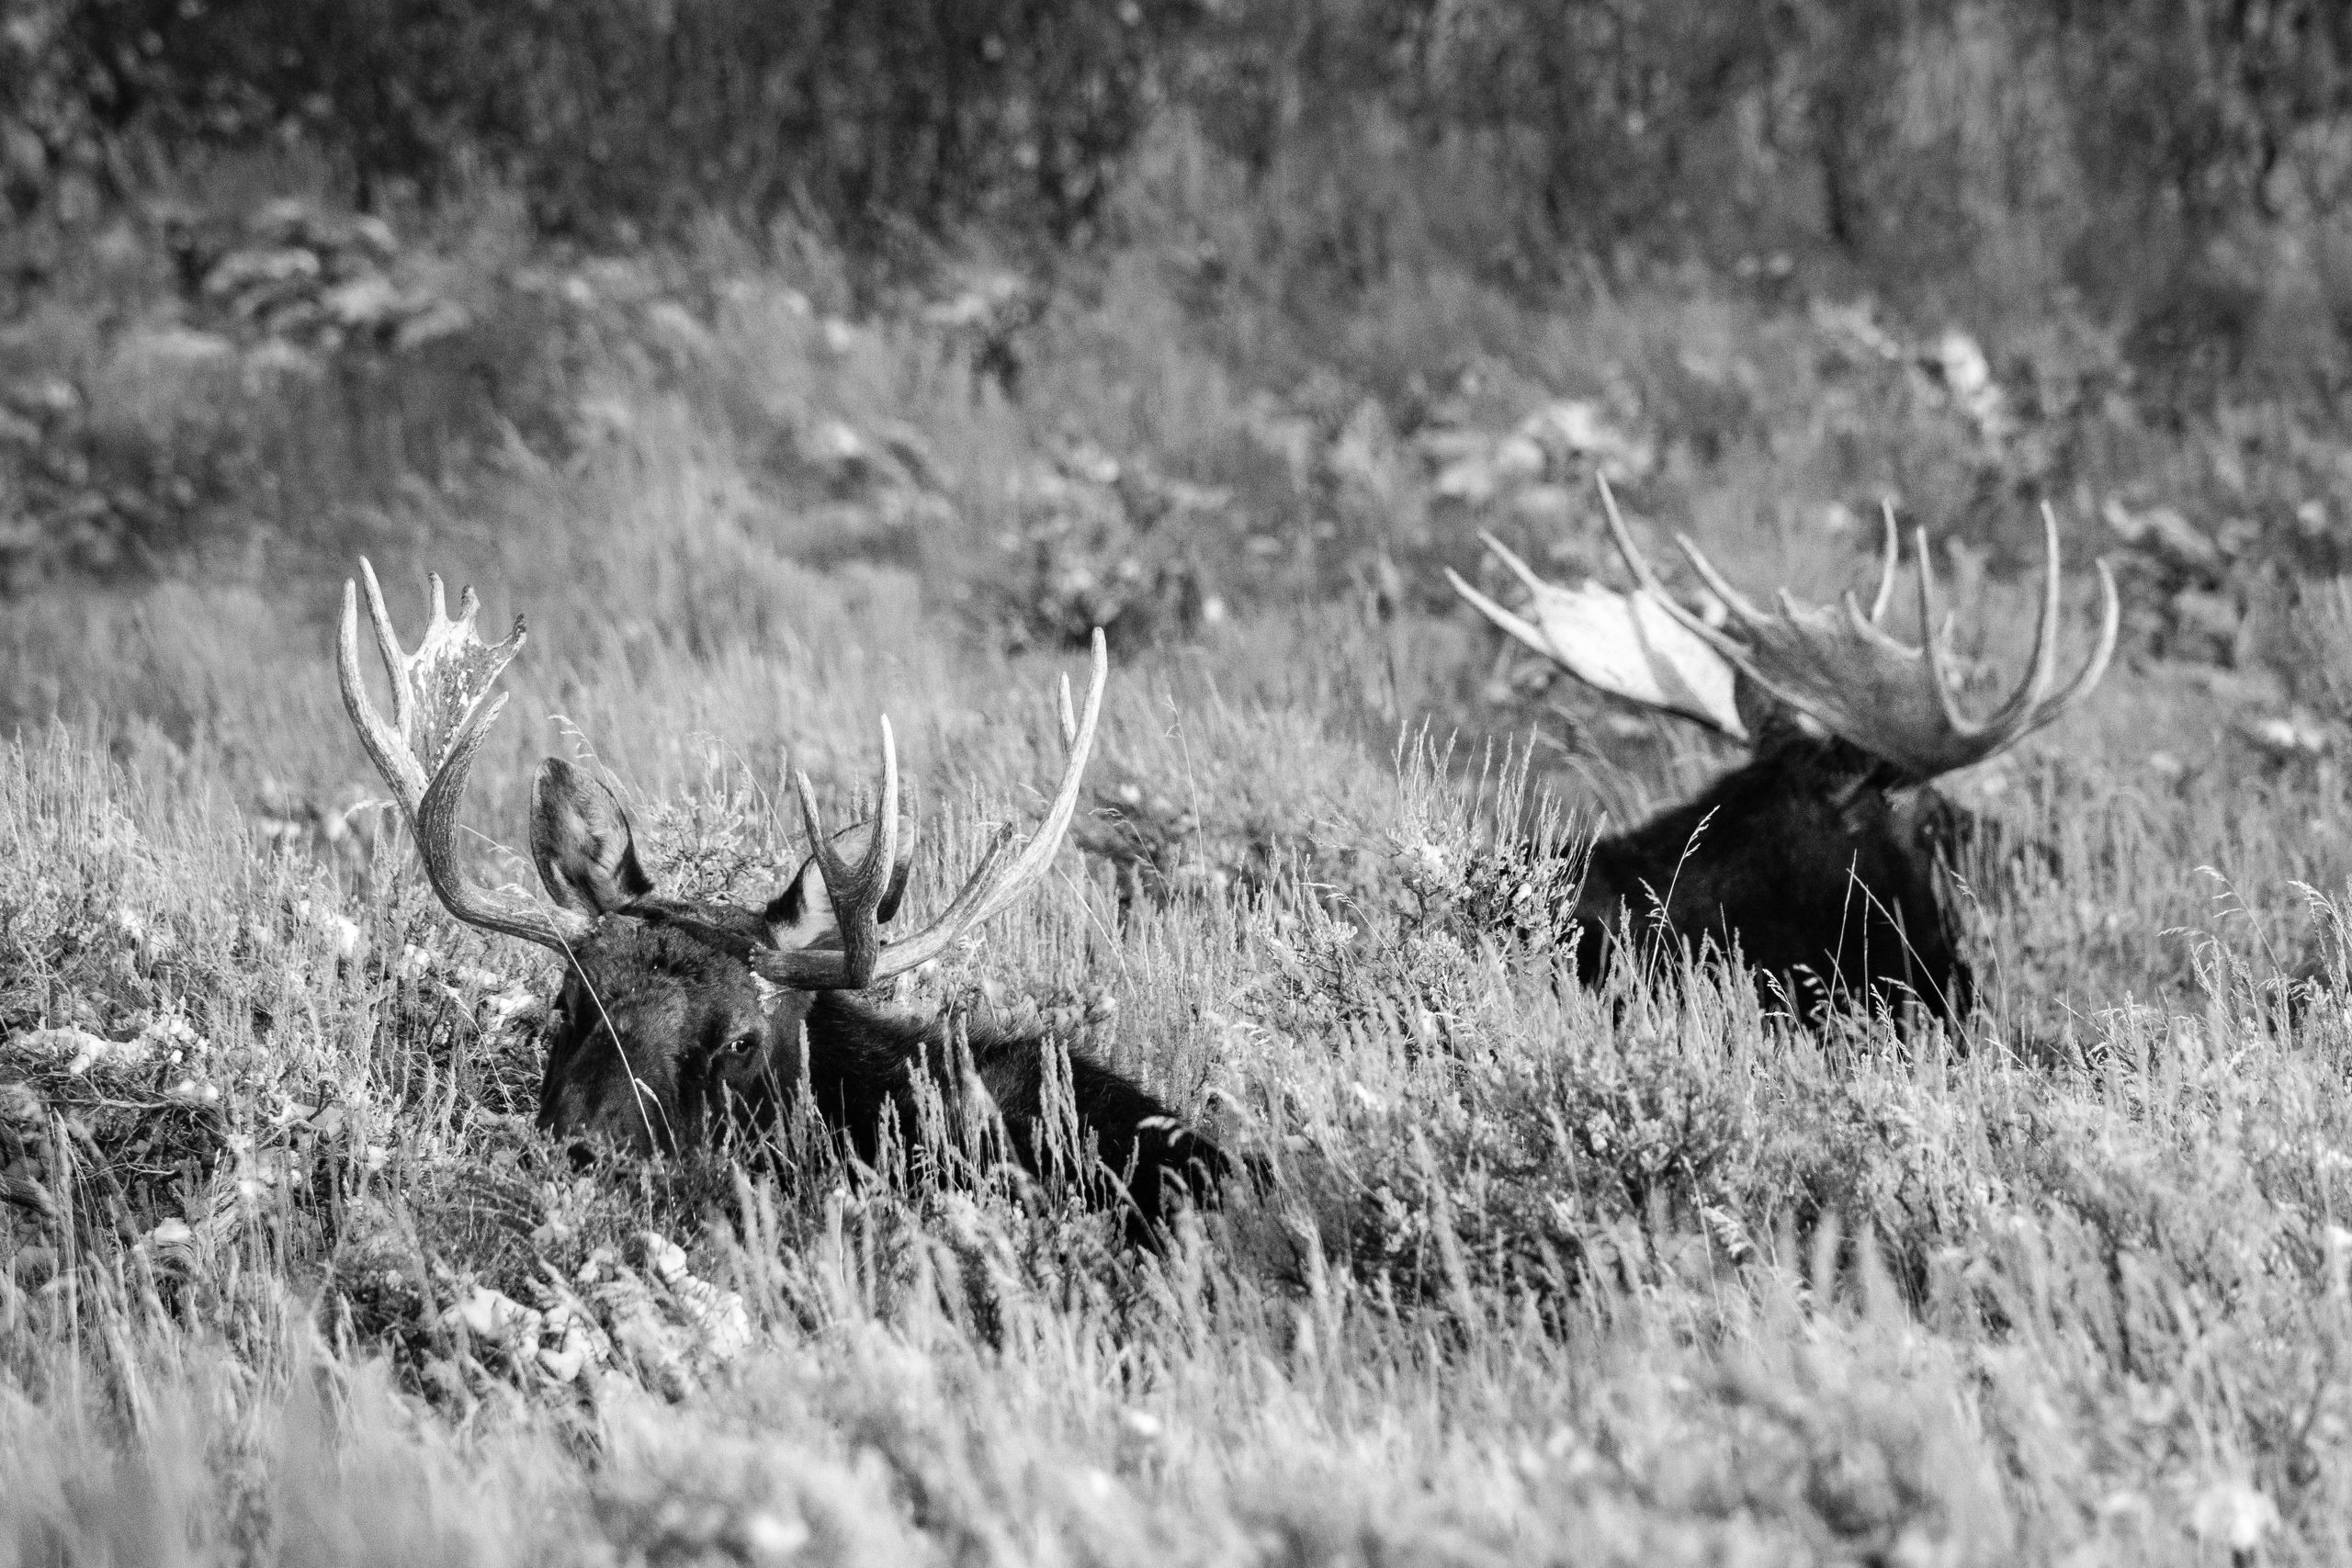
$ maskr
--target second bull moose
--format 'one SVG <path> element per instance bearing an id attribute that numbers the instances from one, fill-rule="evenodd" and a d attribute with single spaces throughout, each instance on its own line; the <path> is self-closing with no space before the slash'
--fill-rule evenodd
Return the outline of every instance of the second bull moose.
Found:
<path id="1" fill-rule="evenodd" d="M 532 791 L 531 848 L 548 902 L 473 883 L 458 853 L 458 807 L 477 750 L 506 701 L 494 685 L 526 638 L 521 618 L 504 642 L 485 646 L 472 630 L 479 604 L 469 589 L 451 619 L 439 577 L 431 579 L 431 619 L 415 653 L 400 648 L 371 567 L 362 563 L 368 613 L 391 686 L 391 717 L 376 711 L 360 673 L 357 591 L 346 583 L 337 656 L 342 692 L 352 720 L 410 828 L 435 893 L 460 921 L 550 948 L 566 961 L 539 1100 L 539 1124 L 560 1138 L 650 1154 L 695 1146 L 728 1123 L 767 1126 L 793 1094 L 811 1093 L 823 1118 L 868 1159 L 889 1133 L 913 1146 L 921 1081 L 961 1111 L 991 1106 L 1017 1158 L 1036 1168 L 1057 1144 L 1091 1192 L 1119 1203 L 1140 1226 L 1163 1220 L 1186 1198 L 1208 1199 L 1229 1168 L 1226 1156 L 1134 1080 L 1073 1049 L 1065 1089 L 1055 1088 L 1060 1060 L 1044 1039 L 1014 1033 L 951 1033 L 945 1023 L 878 1008 L 854 994 L 928 962 L 1007 908 L 1046 872 L 1071 821 L 1095 732 L 1108 665 L 1101 633 L 1094 636 L 1092 682 L 1078 712 L 1063 682 L 1059 715 L 1068 764 L 1045 819 L 1016 856 L 1010 825 L 1001 829 L 949 906 L 918 933 L 886 942 L 879 932 L 905 894 L 914 848 L 912 821 L 900 819 L 895 749 L 885 719 L 878 816 L 829 839 L 806 774 L 795 775 L 812 850 L 796 874 L 763 907 L 663 897 L 644 867 L 627 812 L 610 790 L 558 758 L 542 762 Z M 1057 1103 L 1067 1102 L 1091 1141 L 1065 1138 Z"/>
<path id="2" fill-rule="evenodd" d="M 1957 1023 L 1974 1007 L 1975 985 L 1938 865 L 1962 814 L 1929 787 L 1938 777 L 1993 757 L 2078 704 L 2104 676 L 2118 636 L 2119 604 L 2111 572 L 2100 562 L 2101 620 L 2090 654 L 2071 682 L 2055 690 L 2061 607 L 2056 520 L 2043 509 L 2047 567 L 2030 669 L 2023 682 L 1985 718 L 1962 714 L 1946 668 L 1943 631 L 1924 533 L 1915 534 L 1923 646 L 1909 647 L 1884 629 L 1900 550 L 1891 515 L 1877 591 L 1867 614 L 1850 593 L 1837 606 L 1802 604 L 1782 592 L 1775 614 L 1758 608 L 1730 585 L 1687 539 L 1678 543 L 1727 613 L 1720 628 L 1677 603 L 1635 546 L 1603 482 L 1603 513 L 1636 584 L 1631 592 L 1548 584 L 1491 537 L 1487 542 L 1532 596 L 1521 616 L 1449 573 L 1456 590 L 1505 631 L 1599 690 L 1699 724 L 1749 748 L 1750 758 L 1690 800 L 1628 830 L 1594 840 L 1575 909 L 1579 976 L 1592 984 L 1611 962 L 1614 933 L 1629 928 L 1642 945 L 1736 951 L 1768 991 L 1787 998 L 1809 1022 L 1838 1003 L 1892 1009 L 1915 1001 Z"/>

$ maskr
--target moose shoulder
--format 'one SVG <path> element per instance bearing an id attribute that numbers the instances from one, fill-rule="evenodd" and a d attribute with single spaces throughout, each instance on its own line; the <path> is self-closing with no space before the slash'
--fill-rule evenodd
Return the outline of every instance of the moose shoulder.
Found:
<path id="1" fill-rule="evenodd" d="M 1016 1157 L 1035 1168 L 1054 1144 L 1056 1062 L 1046 1039 L 1018 1033 L 951 1032 L 944 1022 L 877 1007 L 855 994 L 937 957 L 1043 877 L 1073 817 L 1098 719 L 1108 662 L 1099 633 L 1082 716 L 1059 694 L 1066 771 L 1044 820 L 1015 855 L 1011 826 L 1001 829 L 946 909 L 916 933 L 886 942 L 879 929 L 898 912 L 912 864 L 914 823 L 900 816 L 895 744 L 884 720 L 878 816 L 837 836 L 825 835 L 807 775 L 795 775 L 812 851 L 792 878 L 763 906 L 664 897 L 645 868 L 626 810 L 607 787 L 556 758 L 543 761 L 534 784 L 530 841 L 548 902 L 473 884 L 457 854 L 458 807 L 475 752 L 506 701 L 495 681 L 524 643 L 524 624 L 493 648 L 474 636 L 477 602 L 469 590 L 451 620 L 439 578 L 433 578 L 431 620 L 416 653 L 401 650 L 371 567 L 362 562 L 369 615 L 391 684 L 391 717 L 376 712 L 359 673 L 357 590 L 346 584 L 337 658 L 343 694 L 364 744 L 409 823 L 435 895 L 459 920 L 553 949 L 566 960 L 540 1095 L 539 1124 L 567 1144 L 667 1154 L 701 1144 L 729 1123 L 760 1130 L 804 1087 L 826 1122 L 867 1156 L 891 1133 L 911 1144 L 922 1079 L 952 1106 L 993 1109 Z M 1067 1093 L 1092 1146 L 1075 1150 L 1087 1189 L 1125 1206 L 1138 1224 L 1161 1221 L 1185 1198 L 1207 1199 L 1229 1168 L 1226 1156 L 1133 1080 L 1075 1049 L 1068 1054 Z"/>
<path id="2" fill-rule="evenodd" d="M 1719 630 L 1675 602 L 1634 545 L 1603 484 L 1603 512 L 1636 583 L 1631 592 L 1547 584 L 1492 538 L 1487 543 L 1531 594 L 1526 615 L 1514 614 L 1454 575 L 1454 588 L 1504 630 L 1598 690 L 1702 725 L 1750 749 L 1750 759 L 1689 800 L 1631 829 L 1594 840 L 1575 908 L 1579 974 L 1590 984 L 1607 969 L 1620 931 L 1645 945 L 1737 952 L 1769 991 L 1786 996 L 1811 1022 L 1835 1002 L 1891 1009 L 1914 1000 L 1957 1022 L 1973 1008 L 1976 989 L 1941 874 L 1950 848 L 1972 828 L 1965 814 L 1932 788 L 1935 778 L 1992 756 L 2059 716 L 2097 685 L 2111 656 L 2120 617 L 2112 577 L 2101 563 L 2102 621 L 2091 653 L 2073 681 L 2054 693 L 2060 609 L 2055 518 L 2043 512 L 2048 568 L 2030 671 L 2022 684 L 1985 720 L 1962 715 L 1943 669 L 1934 584 L 1923 536 L 1916 540 L 1924 646 L 1911 649 L 1883 628 L 1900 553 L 1891 515 L 1878 588 L 1867 615 L 1850 595 L 1838 606 L 1804 606 L 1783 593 L 1773 615 L 1752 606 L 1685 540 L 1681 547 L 1729 614 Z"/>

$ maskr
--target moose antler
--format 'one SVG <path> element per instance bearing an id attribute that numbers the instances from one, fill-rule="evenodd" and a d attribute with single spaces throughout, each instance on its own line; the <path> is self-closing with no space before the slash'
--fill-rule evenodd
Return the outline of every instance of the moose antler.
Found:
<path id="1" fill-rule="evenodd" d="M 1731 625 L 1719 631 L 1665 596 L 1624 529 L 1604 481 L 1602 491 L 1611 530 L 1637 577 L 1682 625 L 1783 703 L 1810 717 L 1823 728 L 1895 767 L 1910 782 L 1918 783 L 1989 758 L 2059 716 L 2087 695 L 2102 677 L 2114 650 L 2120 610 L 2112 572 L 2101 560 L 2102 621 L 2093 652 L 2074 680 L 2053 695 L 2061 604 L 2059 540 L 2054 513 L 2043 504 L 2047 566 L 2030 675 L 1990 716 L 1973 721 L 1961 711 L 1947 676 L 1942 644 L 1949 626 L 1939 612 L 1924 529 L 1916 531 L 1923 647 L 1910 648 L 1883 630 L 1879 622 L 1891 596 L 1898 551 L 1891 510 L 1880 585 L 1868 616 L 1849 592 L 1840 607 L 1802 605 L 1783 590 L 1776 615 L 1766 615 L 1732 587 L 1686 536 L 1677 542 L 1705 583 L 1727 605 Z"/>
<path id="2" fill-rule="evenodd" d="M 372 565 L 362 558 L 362 574 L 374 633 L 391 685 L 392 715 L 389 723 L 377 713 L 367 693 L 359 664 L 356 587 L 347 580 L 343 600 L 337 664 L 342 694 L 354 725 L 412 831 L 430 885 L 452 915 L 468 923 L 565 952 L 591 933 L 594 921 L 580 912 L 540 903 L 517 891 L 481 889 L 465 875 L 458 851 L 458 805 L 478 748 L 507 701 L 494 687 L 498 677 L 526 642 L 526 626 L 519 615 L 508 639 L 488 647 L 474 633 L 480 600 L 470 587 L 464 591 L 455 620 L 447 615 L 444 584 L 436 573 L 430 578 L 430 621 L 414 654 L 404 653 L 394 633 Z"/>
<path id="3" fill-rule="evenodd" d="M 1011 864 L 1003 863 L 1014 832 L 1011 825 L 1000 828 L 955 898 L 930 924 L 910 937 L 883 945 L 878 935 L 878 914 L 889 903 L 898 830 L 898 777 L 893 734 L 884 719 L 879 821 L 855 863 L 848 863 L 824 831 L 808 774 L 796 771 L 795 781 L 813 851 L 840 932 L 841 948 L 761 949 L 745 955 L 756 973 L 777 984 L 802 990 L 855 989 L 876 985 L 933 961 L 977 926 L 1001 913 L 1044 874 L 1070 826 L 1096 730 L 1107 673 L 1107 645 L 1099 627 L 1091 639 L 1091 680 L 1081 716 L 1074 715 L 1066 674 L 1058 686 L 1057 720 L 1068 761 L 1055 798 L 1040 826 Z"/>
<path id="4" fill-rule="evenodd" d="M 1446 576 L 1457 592 L 1503 630 L 1593 688 L 1636 704 L 1693 720 L 1734 740 L 1750 739 L 1736 706 L 1735 671 L 1706 641 L 1685 630 L 1666 604 L 1663 591 L 1646 582 L 1628 593 L 1611 590 L 1593 581 L 1568 590 L 1544 581 L 1490 534 L 1481 531 L 1482 541 L 1529 592 L 1531 621 L 1505 609 L 1449 569 Z"/>

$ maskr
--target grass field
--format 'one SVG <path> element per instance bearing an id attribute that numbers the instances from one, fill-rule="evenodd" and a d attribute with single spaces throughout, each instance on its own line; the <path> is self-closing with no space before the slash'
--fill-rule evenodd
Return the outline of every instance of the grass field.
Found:
<path id="1" fill-rule="evenodd" d="M 1795 1032 L 1735 979 L 1626 976 L 1591 996 L 1555 951 L 1479 919 L 1528 874 L 1510 848 L 1548 801 L 1571 833 L 1673 799 L 1728 759 L 1565 689 L 1495 701 L 1493 641 L 1447 604 L 1434 565 L 1474 561 L 1478 522 L 1348 397 L 1283 425 L 1142 270 L 1047 318 L 1013 402 L 906 321 L 831 317 L 821 280 L 720 248 L 662 275 L 603 275 L 605 312 L 569 338 L 562 442 L 512 430 L 478 463 L 319 512 L 141 585 L 46 589 L 0 616 L 14 738 L 0 761 L 0 1551 L 4 1562 L 2316 1562 L 2352 1560 L 2352 1050 L 2333 908 L 2352 874 L 2335 758 L 2265 755 L 2233 728 L 2256 690 L 2309 705 L 2325 726 L 2352 631 L 2333 589 L 2252 595 L 2229 667 L 2132 649 L 2086 710 L 1951 787 L 2031 850 L 1966 867 L 1968 925 L 1991 1001 L 1968 1038 L 1899 1043 L 1883 1022 Z M 771 888 L 799 854 L 782 769 L 805 766 L 837 804 L 867 776 L 885 712 L 929 822 L 918 897 L 943 897 L 988 823 L 1031 817 L 1057 768 L 1046 699 L 1069 619 L 1163 598 L 1180 607 L 1118 644 L 1096 777 L 1129 819 L 900 1001 L 1038 1021 L 1141 1076 L 1275 1175 L 1152 1258 L 1053 1190 L 847 1168 L 797 1127 L 782 1177 L 711 1165 L 576 1176 L 532 1136 L 542 956 L 449 922 L 390 827 L 333 685 L 331 615 L 364 548 L 413 636 L 426 570 L 482 589 L 487 630 L 527 612 L 532 636 L 469 798 L 485 875 L 523 878 L 526 784 L 541 754 L 587 757 L 633 801 L 664 882 L 702 890 Z M 1823 594 L 1864 572 L 1867 537 L 1812 525 L 1858 439 L 1903 456 L 1923 508 L 1959 435 L 1916 410 L 1817 414 L 1819 388 L 1764 376 L 1756 434 L 1661 467 L 1648 497 L 1744 581 Z M 1552 321 L 1442 289 L 1369 306 L 1328 360 L 1377 389 L 1483 339 L 1577 393 L 1662 353 L 1802 359 L 1792 330 L 1688 300 Z M 271 407 L 277 471 L 325 476 L 436 417 L 400 384 L 376 396 Z M 1237 496 L 1259 531 L 1126 544 L 1039 477 L 1182 511 L 1190 479 Z M 2030 596 L 1996 540 L 1957 591 L 1965 651 L 2015 670 Z M 1477 419 L 1525 412 L 1537 373 L 1464 394 Z M 1332 454 L 1298 487 L 1278 459 L 1294 435 Z M 2312 964 L 2333 977 L 2292 1008 L 2280 980 Z M 2109 541 L 2083 507 L 2067 523 L 2083 556 Z M 1695 413 L 1644 403 L 1666 445 Z"/>

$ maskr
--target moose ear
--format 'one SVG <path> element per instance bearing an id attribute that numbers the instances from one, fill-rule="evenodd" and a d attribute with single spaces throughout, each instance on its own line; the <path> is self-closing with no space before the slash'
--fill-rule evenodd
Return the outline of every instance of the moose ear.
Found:
<path id="1" fill-rule="evenodd" d="M 652 892 L 652 883 L 638 860 L 628 814 L 609 787 L 559 759 L 549 758 L 542 761 L 534 783 L 531 818 L 532 852 L 546 890 L 558 904 L 591 916 L 603 916 Z"/>
<path id="2" fill-rule="evenodd" d="M 769 903 L 763 915 L 775 946 L 785 952 L 820 946 L 837 941 L 837 926 L 831 897 L 816 857 L 812 854 L 803 862 L 787 887 Z M 875 914 L 878 921 L 888 921 L 896 914 L 909 879 L 915 848 L 916 829 L 913 818 L 901 815 L 898 829 L 896 863 Z M 832 836 L 835 852 L 844 860 L 854 863 L 865 851 L 873 822 L 855 824 Z"/>

